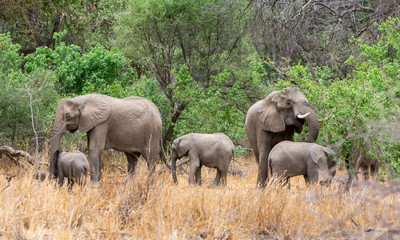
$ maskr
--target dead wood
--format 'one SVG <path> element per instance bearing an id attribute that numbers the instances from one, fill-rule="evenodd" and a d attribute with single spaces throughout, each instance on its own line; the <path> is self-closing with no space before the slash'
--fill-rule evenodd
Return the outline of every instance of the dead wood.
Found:
<path id="1" fill-rule="evenodd" d="M 4 156 L 2 155 L 4 154 L 13 161 L 13 162 L 19 166 L 23 166 L 23 165 L 18 159 L 19 157 L 23 157 L 32 165 L 34 165 L 34 163 L 33 159 L 29 153 L 19 150 L 15 150 L 11 147 L 7 146 L 1 146 L 0 149 L 0 157 Z"/>

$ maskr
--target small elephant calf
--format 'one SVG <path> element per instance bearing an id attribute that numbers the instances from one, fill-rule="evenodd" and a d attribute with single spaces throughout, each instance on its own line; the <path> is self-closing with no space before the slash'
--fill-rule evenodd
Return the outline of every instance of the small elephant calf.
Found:
<path id="1" fill-rule="evenodd" d="M 55 159 L 55 176 L 58 180 L 59 186 L 63 186 L 65 176 L 68 180 L 69 189 L 71 190 L 74 183 L 75 182 L 81 185 L 86 185 L 86 178 L 88 173 L 89 167 L 88 161 L 86 157 L 83 153 L 79 151 L 71 152 L 63 152 L 61 153 L 57 150 L 53 155 L 53 159 Z"/>
<path id="2" fill-rule="evenodd" d="M 329 148 L 313 143 L 301 142 L 283 141 L 274 146 L 274 147 L 271 151 L 268 158 L 268 165 L 272 175 L 276 174 L 276 175 L 284 177 L 285 184 L 289 185 L 288 179 L 294 176 L 303 175 L 305 179 L 306 183 L 314 182 L 318 182 L 320 171 L 326 178 L 326 183 L 330 184 L 336 173 L 336 160 L 334 151 Z"/>
<path id="3" fill-rule="evenodd" d="M 228 183 L 226 179 L 231 159 L 234 155 L 235 147 L 229 137 L 222 133 L 206 134 L 190 133 L 175 139 L 172 144 L 172 171 L 174 182 L 177 183 L 176 170 L 176 160 L 189 155 L 190 163 L 189 185 L 193 186 L 195 182 L 199 185 L 201 185 L 201 169 L 203 165 L 209 167 L 217 169 L 217 173 L 212 186 L 218 186 L 221 181 L 224 186 Z"/>

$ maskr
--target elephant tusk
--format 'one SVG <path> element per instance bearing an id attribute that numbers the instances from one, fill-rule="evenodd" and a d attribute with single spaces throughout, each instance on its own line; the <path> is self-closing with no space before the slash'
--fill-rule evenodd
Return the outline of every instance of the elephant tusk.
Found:
<path id="1" fill-rule="evenodd" d="M 310 113 L 309 111 L 308 113 L 302 115 L 298 114 L 300 115 L 297 115 L 297 118 L 301 119 L 305 119 Z"/>

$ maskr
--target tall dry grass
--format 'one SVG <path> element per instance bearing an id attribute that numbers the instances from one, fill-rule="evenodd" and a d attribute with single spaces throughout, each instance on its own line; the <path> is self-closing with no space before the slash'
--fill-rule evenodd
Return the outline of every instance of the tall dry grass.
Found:
<path id="1" fill-rule="evenodd" d="M 291 189 L 282 189 L 278 181 L 272 182 L 263 191 L 255 187 L 257 167 L 253 159 L 240 159 L 234 165 L 236 176 L 228 175 L 228 186 L 224 188 L 207 188 L 215 174 L 215 170 L 203 169 L 204 184 L 200 187 L 188 187 L 187 175 L 181 173 L 178 177 L 179 183 L 175 185 L 170 174 L 163 165 L 159 164 L 150 185 L 147 178 L 148 171 L 144 160 L 139 160 L 136 175 L 124 184 L 126 174 L 119 168 L 126 169 L 126 160 L 108 154 L 103 158 L 104 166 L 103 182 L 100 188 L 82 188 L 76 185 L 71 193 L 66 186 L 56 187 L 54 182 L 34 180 L 34 169 L 28 171 L 4 166 L 0 169 L 0 238 L 7 239 L 338 239 L 393 239 L 400 238 L 400 188 L 386 184 L 364 184 L 344 193 L 344 183 L 337 182 L 328 188 L 317 185 L 305 186 L 304 180 L 299 177 L 291 180 Z M 5 176 L 12 173 L 19 175 L 7 183 Z"/>

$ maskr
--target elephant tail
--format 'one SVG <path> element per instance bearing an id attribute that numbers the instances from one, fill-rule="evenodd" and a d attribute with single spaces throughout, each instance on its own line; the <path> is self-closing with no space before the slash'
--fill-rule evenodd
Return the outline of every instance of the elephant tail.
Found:
<path id="1" fill-rule="evenodd" d="M 163 146 L 162 139 L 160 141 L 161 151 L 160 153 L 161 157 L 163 160 L 165 164 L 169 170 L 172 170 L 171 165 L 168 164 L 167 160 Z"/>

